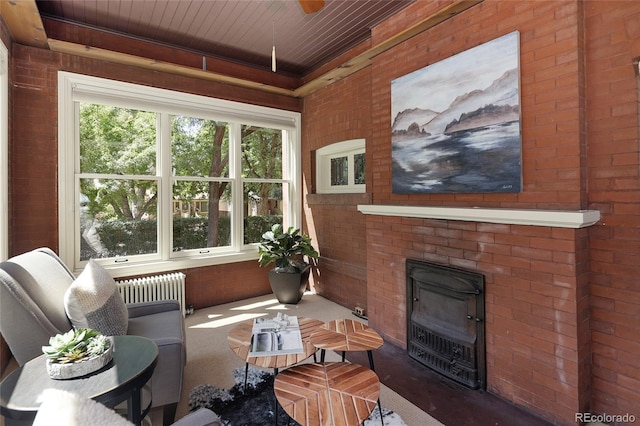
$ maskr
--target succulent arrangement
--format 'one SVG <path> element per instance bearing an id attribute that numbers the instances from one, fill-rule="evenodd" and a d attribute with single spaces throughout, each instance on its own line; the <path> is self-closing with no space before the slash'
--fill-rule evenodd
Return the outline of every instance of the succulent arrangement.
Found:
<path id="1" fill-rule="evenodd" d="M 82 361 L 102 354 L 109 349 L 111 343 L 109 339 L 96 330 L 85 328 L 71 329 L 69 332 L 51 337 L 49 341 L 49 346 L 43 346 L 42 350 L 49 362 L 61 364 L 74 363 Z"/>

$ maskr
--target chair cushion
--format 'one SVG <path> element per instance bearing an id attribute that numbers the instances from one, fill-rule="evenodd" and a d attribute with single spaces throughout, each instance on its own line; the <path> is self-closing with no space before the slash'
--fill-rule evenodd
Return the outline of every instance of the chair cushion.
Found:
<path id="1" fill-rule="evenodd" d="M 91 259 L 83 271 L 71 285 L 65 294 L 65 310 L 71 322 L 75 328 L 92 328 L 106 335 L 122 335 L 127 334 L 128 324 L 128 311 L 118 291 L 116 283 L 106 270 L 95 261 Z"/>
<path id="2" fill-rule="evenodd" d="M 134 425 L 114 411 L 97 402 L 82 396 L 66 391 L 54 389 L 45 389 L 42 393 L 42 402 L 34 421 L 33 426 L 49 426 L 55 424 L 71 426 L 82 426 L 86 425 L 101 426 L 132 426 Z"/>
<path id="3" fill-rule="evenodd" d="M 159 352 L 158 361 L 151 380 L 153 397 L 153 406 L 157 406 L 175 403 L 179 401 L 183 384 L 183 367 L 186 363 L 186 344 L 183 319 L 181 310 L 175 309 L 137 317 L 130 317 L 129 322 L 128 334 L 148 338 L 158 345 Z"/>

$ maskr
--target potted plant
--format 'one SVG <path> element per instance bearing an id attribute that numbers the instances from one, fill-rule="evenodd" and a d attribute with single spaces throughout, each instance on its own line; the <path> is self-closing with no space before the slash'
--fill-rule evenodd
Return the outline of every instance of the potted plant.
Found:
<path id="1" fill-rule="evenodd" d="M 306 288 L 310 270 L 310 264 L 305 261 L 305 257 L 314 259 L 318 257 L 318 253 L 311 243 L 311 238 L 307 235 L 301 233 L 299 229 L 290 227 L 285 233 L 281 225 L 277 224 L 263 234 L 259 247 L 259 265 L 264 267 L 274 263 L 275 267 L 269 273 L 269 280 L 272 290 L 280 303 L 297 304 L 301 299 Z"/>
<path id="2" fill-rule="evenodd" d="M 42 350 L 46 357 L 46 365 L 48 374 L 54 379 L 67 379 L 86 375 L 101 368 L 110 362 L 112 358 L 112 349 L 111 340 L 94 329 L 78 328 L 63 334 L 58 334 L 50 338 L 48 346 L 43 346 Z"/>

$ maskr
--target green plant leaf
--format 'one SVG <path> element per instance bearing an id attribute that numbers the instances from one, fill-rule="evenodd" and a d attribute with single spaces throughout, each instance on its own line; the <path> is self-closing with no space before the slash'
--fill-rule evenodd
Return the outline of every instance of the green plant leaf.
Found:
<path id="1" fill-rule="evenodd" d="M 49 346 L 43 346 L 42 350 L 46 357 L 53 362 L 65 363 L 66 362 L 76 362 L 88 356 L 92 356 L 101 354 L 109 347 L 110 343 L 108 339 L 96 330 L 90 329 L 80 328 L 78 329 L 73 329 L 65 333 L 55 335 L 49 339 Z"/>
<path id="2" fill-rule="evenodd" d="M 268 265 L 274 263 L 277 270 L 280 269 L 284 272 L 300 272 L 307 263 L 303 260 L 304 256 L 311 258 L 318 258 L 318 253 L 313 246 L 309 236 L 301 233 L 299 229 L 293 227 L 289 227 L 287 232 L 283 232 L 282 226 L 277 224 L 272 227 L 271 231 L 264 232 L 258 249 L 259 253 L 258 263 L 263 267 Z"/>

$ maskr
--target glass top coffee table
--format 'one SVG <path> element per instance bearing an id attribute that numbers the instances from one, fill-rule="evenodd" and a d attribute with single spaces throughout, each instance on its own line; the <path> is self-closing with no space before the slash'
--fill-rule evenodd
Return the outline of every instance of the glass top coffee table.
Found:
<path id="1" fill-rule="evenodd" d="M 111 408 L 127 400 L 128 420 L 139 426 L 149 410 L 151 403 L 142 409 L 142 389 L 151 377 L 157 362 L 158 348 L 154 342 L 146 338 L 134 336 L 114 336 L 113 360 L 100 370 L 82 377 L 62 380 L 50 379 L 46 369 L 44 354 L 28 362 L 8 375 L 0 385 L 0 412 L 9 419 L 33 421 L 41 404 L 40 399 L 43 390 L 50 388 L 72 392 L 94 400 Z"/>

